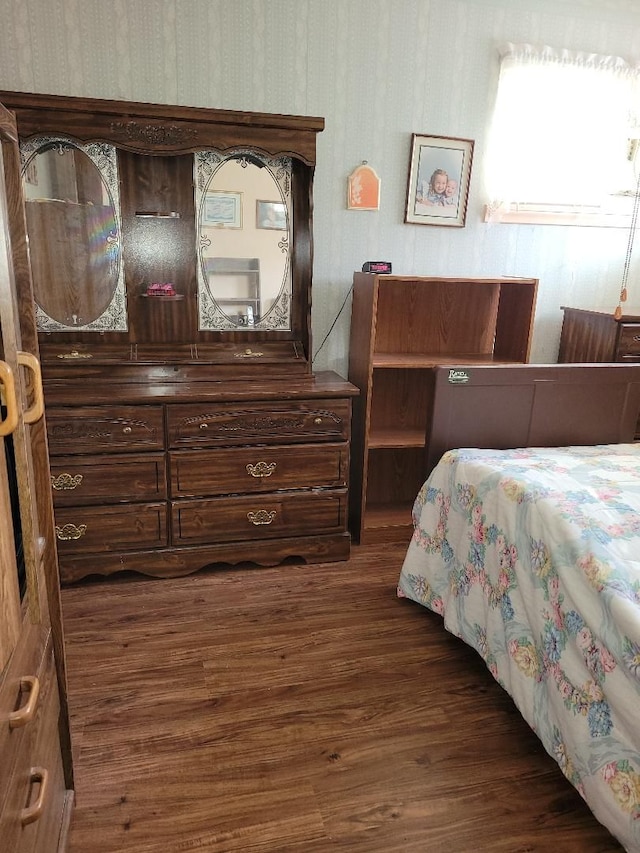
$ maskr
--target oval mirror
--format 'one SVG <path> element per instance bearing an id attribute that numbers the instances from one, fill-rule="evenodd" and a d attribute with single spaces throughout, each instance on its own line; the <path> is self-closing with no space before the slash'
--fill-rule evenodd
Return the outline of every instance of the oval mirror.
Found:
<path id="1" fill-rule="evenodd" d="M 199 247 L 198 280 L 200 330 L 288 330 L 292 327 L 290 309 L 292 285 L 290 250 L 292 242 L 291 180 L 292 168 L 290 158 L 273 159 L 245 152 L 223 156 L 210 150 L 195 154 L 196 209 L 198 220 Z"/>
<path id="2" fill-rule="evenodd" d="M 126 330 L 126 316 L 121 258 L 115 149 L 105 145 L 84 146 L 65 139 L 49 138 L 30 141 L 23 146 L 23 184 L 32 273 L 38 325 L 41 330 L 54 331 L 71 329 Z"/>

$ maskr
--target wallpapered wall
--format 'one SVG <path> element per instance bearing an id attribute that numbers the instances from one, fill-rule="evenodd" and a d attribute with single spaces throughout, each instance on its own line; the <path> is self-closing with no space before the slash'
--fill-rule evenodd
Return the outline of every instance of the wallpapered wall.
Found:
<path id="1" fill-rule="evenodd" d="M 327 126 L 319 138 L 315 190 L 315 244 L 313 310 L 314 351 L 318 351 L 350 289 L 352 274 L 367 259 L 391 260 L 398 275 L 538 276 L 540 288 L 531 360 L 556 361 L 563 304 L 612 309 L 617 301 L 627 239 L 624 230 L 483 223 L 483 156 L 498 70 L 496 46 L 504 41 L 526 41 L 640 59 L 640 4 L 635 0 L 232 0 L 3 0 L 0 16 L 0 89 L 323 116 Z M 411 132 L 475 139 L 475 152 L 466 228 L 462 229 L 403 224 Z M 346 210 L 347 176 L 365 159 L 381 177 L 381 204 L 379 212 Z M 315 362 L 315 368 L 348 373 L 349 299 Z M 632 293 L 640 262 L 640 243 L 630 277 Z M 635 304 L 640 306 L 640 286 L 637 282 Z"/>

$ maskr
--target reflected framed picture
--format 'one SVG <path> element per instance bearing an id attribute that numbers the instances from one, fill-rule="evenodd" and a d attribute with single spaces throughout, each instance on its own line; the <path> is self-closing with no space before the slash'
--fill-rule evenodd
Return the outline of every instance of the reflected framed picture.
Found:
<path id="1" fill-rule="evenodd" d="M 260 229 L 268 229 L 285 231 L 287 227 L 286 220 L 286 209 L 284 203 L 264 200 L 256 200 L 256 227 Z"/>
<path id="2" fill-rule="evenodd" d="M 242 193 L 238 192 L 214 191 L 208 191 L 204 197 L 203 208 L 203 221 L 205 225 L 228 228 L 242 228 Z"/>
<path id="3" fill-rule="evenodd" d="M 405 223 L 459 227 L 464 227 L 465 223 L 475 140 L 437 136 L 413 134 L 411 141 L 405 217 Z"/>

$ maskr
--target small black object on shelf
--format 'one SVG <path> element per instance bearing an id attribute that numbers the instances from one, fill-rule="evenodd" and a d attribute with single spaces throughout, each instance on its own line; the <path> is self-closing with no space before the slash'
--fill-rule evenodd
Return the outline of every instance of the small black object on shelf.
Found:
<path id="1" fill-rule="evenodd" d="M 392 263 L 388 261 L 366 261 L 362 267 L 362 272 L 368 273 L 387 274 L 392 274 Z"/>

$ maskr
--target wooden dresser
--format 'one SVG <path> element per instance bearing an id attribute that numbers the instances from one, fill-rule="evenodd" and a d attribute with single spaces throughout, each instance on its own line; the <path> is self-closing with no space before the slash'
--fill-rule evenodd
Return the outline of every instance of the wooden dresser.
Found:
<path id="1" fill-rule="evenodd" d="M 12 116 L 0 104 L 0 848 L 7 853 L 62 853 L 65 849 L 73 801 L 73 779 L 69 725 L 66 700 L 66 674 L 59 589 L 38 353 L 25 235 L 16 126 Z"/>
<path id="2" fill-rule="evenodd" d="M 640 312 L 625 312 L 618 319 L 612 314 L 601 311 L 562 307 L 564 314 L 558 359 L 558 363 L 607 363 L 640 364 Z M 640 440 L 640 412 L 639 414 L 635 440 Z"/>
<path id="3" fill-rule="evenodd" d="M 558 361 L 559 363 L 580 362 L 619 362 L 629 364 L 640 363 L 640 313 L 625 313 L 617 320 L 614 315 L 600 311 L 563 307 L 564 314 Z"/>
<path id="4" fill-rule="evenodd" d="M 334 372 L 314 373 L 311 364 L 312 190 L 317 136 L 324 119 L 57 97 L 3 92 L 0 97 L 17 113 L 43 373 L 59 563 L 63 582 L 128 569 L 159 577 L 186 574 L 213 563 L 274 565 L 288 559 L 319 562 L 348 559 L 350 548 L 347 518 L 352 400 L 359 390 Z"/>
<path id="5" fill-rule="evenodd" d="M 349 558 L 350 539 L 346 531 L 352 386 L 330 374 L 318 373 L 313 380 L 292 380 L 285 391 L 276 383 L 256 384 L 245 382 L 182 384 L 176 387 L 128 386 L 120 390 L 118 406 L 110 403 L 103 390 L 88 390 L 82 402 L 65 385 L 49 388 L 48 425 L 58 547 L 64 579 L 74 580 L 97 569 L 102 573 L 130 569 L 158 576 L 186 574 L 212 562 L 238 563 L 245 560 L 271 566 L 292 555 L 319 562 Z"/>

